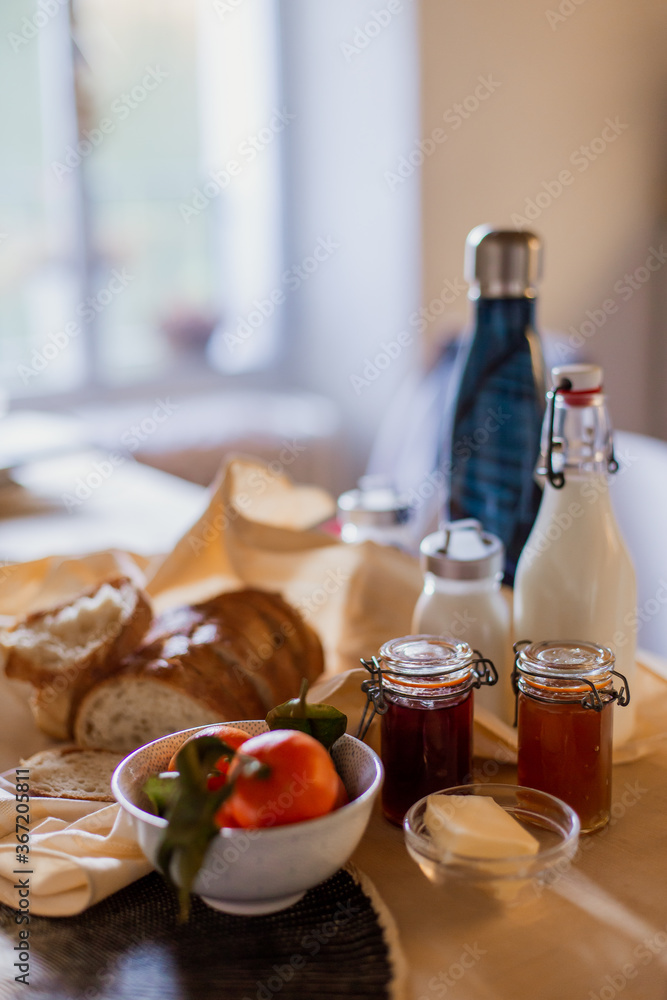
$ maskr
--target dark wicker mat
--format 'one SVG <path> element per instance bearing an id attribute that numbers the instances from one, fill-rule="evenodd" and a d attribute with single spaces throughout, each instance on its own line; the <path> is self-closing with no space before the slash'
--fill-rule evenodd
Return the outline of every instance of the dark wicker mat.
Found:
<path id="1" fill-rule="evenodd" d="M 15 982 L 9 950 L 19 941 L 14 909 L 0 904 L 0 996 L 9 1000 L 19 996 L 39 1000 L 246 1000 L 302 1000 L 306 998 L 390 998 L 393 973 L 388 941 L 370 899 L 349 872 L 342 870 L 286 911 L 261 917 L 235 917 L 214 911 L 194 897 L 188 924 L 177 925 L 175 898 L 158 874 L 150 874 L 74 918 L 30 917 L 30 988 Z"/>

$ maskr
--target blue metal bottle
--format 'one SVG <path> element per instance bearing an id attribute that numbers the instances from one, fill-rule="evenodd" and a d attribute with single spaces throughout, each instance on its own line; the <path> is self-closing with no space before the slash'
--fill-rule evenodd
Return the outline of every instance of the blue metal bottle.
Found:
<path id="1" fill-rule="evenodd" d="M 502 539 L 506 550 L 505 582 L 512 584 L 518 558 L 533 525 L 542 495 L 533 475 L 539 454 L 546 388 L 541 347 L 534 325 L 536 292 L 541 270 L 541 244 L 538 237 L 527 231 L 496 230 L 484 225 L 471 230 L 466 243 L 466 277 L 471 285 L 469 296 L 475 303 L 475 328 L 467 344 L 453 412 L 451 451 L 445 469 L 449 482 L 449 519 L 476 518 L 488 532 Z"/>

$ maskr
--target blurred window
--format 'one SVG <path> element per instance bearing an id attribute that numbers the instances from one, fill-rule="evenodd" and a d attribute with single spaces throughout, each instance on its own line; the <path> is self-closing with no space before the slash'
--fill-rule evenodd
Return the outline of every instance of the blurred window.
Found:
<path id="1" fill-rule="evenodd" d="M 0 33 L 5 52 L 0 63 L 0 127 L 4 140 L 0 169 L 0 377 L 12 397 L 46 395 L 100 387 L 101 392 L 134 383 L 183 379 L 212 368 L 231 374 L 267 367 L 281 347 L 281 309 L 265 307 L 281 277 L 280 163 L 282 138 L 292 119 L 280 99 L 276 0 L 69 0 L 1 0 Z"/>

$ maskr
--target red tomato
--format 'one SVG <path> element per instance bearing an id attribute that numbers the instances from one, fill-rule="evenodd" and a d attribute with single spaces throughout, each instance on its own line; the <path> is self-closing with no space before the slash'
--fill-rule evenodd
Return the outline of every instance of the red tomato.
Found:
<path id="1" fill-rule="evenodd" d="M 217 811 L 214 816 L 214 822 L 218 828 L 228 827 L 235 828 L 239 828 L 239 824 L 229 810 L 229 800 L 226 800 L 223 804 Z"/>
<path id="2" fill-rule="evenodd" d="M 254 774 L 237 773 L 234 791 L 227 802 L 228 810 L 242 828 L 267 827 L 298 822 L 326 814 L 333 809 L 339 792 L 339 778 L 332 760 L 326 749 L 312 737 L 297 730 L 276 730 L 250 738 L 243 746 L 243 753 L 266 765 L 266 773 Z M 238 765 L 232 771 L 233 778 Z"/>
<path id="3" fill-rule="evenodd" d="M 344 805 L 348 804 L 350 800 L 343 782 L 339 775 L 338 778 L 338 790 L 336 800 L 333 809 L 337 809 Z"/>
<path id="4" fill-rule="evenodd" d="M 235 750 L 248 740 L 248 734 L 236 727 L 223 724 L 217 724 L 206 727 L 187 739 L 173 756 L 170 761 L 167 770 L 176 771 L 176 759 L 177 755 L 185 744 L 201 736 L 217 736 Z M 215 763 L 214 772 L 209 778 L 207 786 L 209 790 L 214 790 L 224 783 L 229 767 L 229 762 L 226 757 L 222 757 Z M 223 776 L 223 780 L 218 782 L 218 776 Z"/>

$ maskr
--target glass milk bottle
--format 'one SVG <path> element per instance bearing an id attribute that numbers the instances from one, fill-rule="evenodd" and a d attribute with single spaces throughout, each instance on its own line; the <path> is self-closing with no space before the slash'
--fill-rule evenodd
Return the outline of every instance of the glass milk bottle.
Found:
<path id="1" fill-rule="evenodd" d="M 613 453 L 612 432 L 602 387 L 602 368 L 591 364 L 572 364 L 555 367 L 552 372 L 553 388 L 547 395 L 548 405 L 542 437 L 542 450 L 538 474 L 544 477 L 543 497 L 535 524 L 519 560 L 514 588 L 514 634 L 516 641 L 571 640 L 584 637 L 613 651 L 618 671 L 627 678 L 632 691 L 635 672 L 635 634 L 631 624 L 636 607 L 636 587 L 633 566 L 613 512 L 609 495 L 608 474 L 618 469 Z M 614 731 L 614 744 L 622 743 L 631 736 L 634 726 L 634 703 L 619 715 Z"/>
<path id="2" fill-rule="evenodd" d="M 473 518 L 446 523 L 439 531 L 427 536 L 420 545 L 421 561 L 424 572 L 424 587 L 414 611 L 412 629 L 415 634 L 427 633 L 442 636 L 452 636 L 465 642 L 493 662 L 499 677 L 498 683 L 492 687 L 484 687 L 477 692 L 476 702 L 511 725 L 514 715 L 514 698 L 511 686 L 510 633 L 510 613 L 508 604 L 500 591 L 504 561 L 504 547 L 500 539 L 483 531 L 481 523 Z"/>

